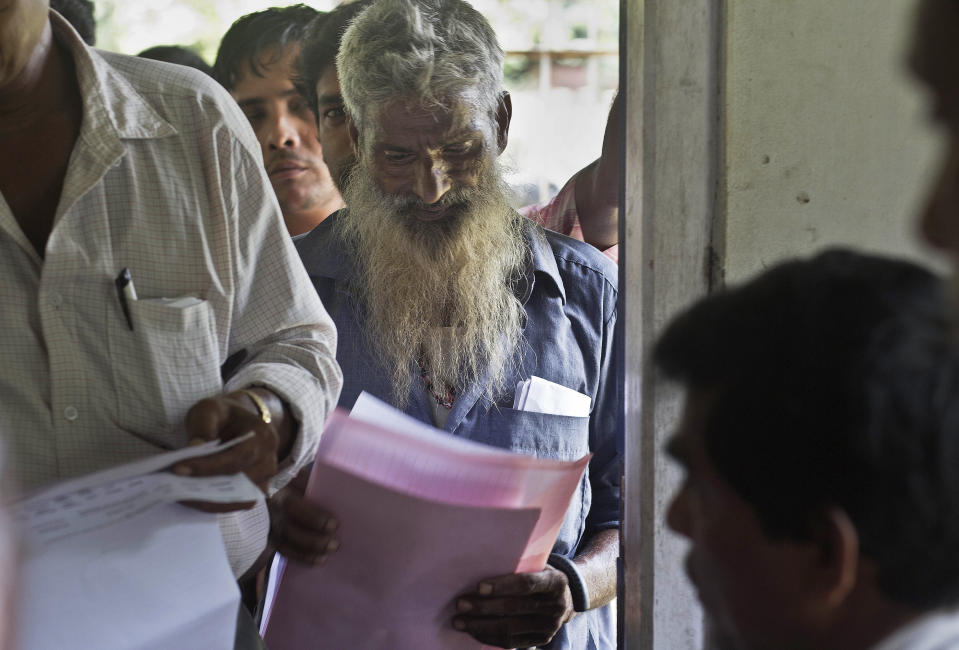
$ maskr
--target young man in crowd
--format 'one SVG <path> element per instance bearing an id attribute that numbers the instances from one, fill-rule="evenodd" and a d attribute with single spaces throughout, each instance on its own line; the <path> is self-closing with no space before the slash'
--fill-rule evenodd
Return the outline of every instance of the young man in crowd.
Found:
<path id="1" fill-rule="evenodd" d="M 309 106 L 293 84 L 294 65 L 308 26 L 322 14 L 302 4 L 280 8 L 272 8 L 243 16 L 234 23 L 222 39 L 213 68 L 214 77 L 230 92 L 249 120 L 260 146 L 265 167 L 279 202 L 290 235 L 305 234 L 344 204 L 323 159 L 322 149 L 318 140 L 316 120 Z"/>

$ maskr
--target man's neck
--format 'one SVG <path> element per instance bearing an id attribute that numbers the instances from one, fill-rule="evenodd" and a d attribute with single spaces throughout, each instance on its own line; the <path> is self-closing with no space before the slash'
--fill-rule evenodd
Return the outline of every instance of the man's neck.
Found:
<path id="1" fill-rule="evenodd" d="M 915 611 L 894 603 L 876 593 L 866 600 L 858 599 L 849 603 L 841 617 L 831 625 L 829 632 L 824 635 L 821 643 L 817 643 L 815 647 L 825 650 L 870 650 L 902 628 L 914 621 L 921 615 Z"/>
<path id="2" fill-rule="evenodd" d="M 294 213 L 284 212 L 283 216 L 288 230 L 291 236 L 295 236 L 309 232 L 327 218 L 327 217 L 346 205 L 337 193 L 335 196 L 325 201 L 320 206 L 315 206 L 309 210 Z"/>
<path id="3" fill-rule="evenodd" d="M 65 77 L 73 72 L 66 63 L 67 56 L 58 49 L 49 21 L 24 70 L 8 85 L 0 89 L 0 132 L 14 132 L 40 122 L 52 113 L 61 110 L 74 99 L 75 80 L 65 81 Z"/>
<path id="4" fill-rule="evenodd" d="M 79 135 L 83 112 L 82 101 L 70 53 L 56 43 L 48 21 L 26 68 L 15 80 L 0 91 L 0 149 L 5 155 L 0 157 L 0 192 L 24 234 L 42 258 L 53 225 L 72 150 Z"/>

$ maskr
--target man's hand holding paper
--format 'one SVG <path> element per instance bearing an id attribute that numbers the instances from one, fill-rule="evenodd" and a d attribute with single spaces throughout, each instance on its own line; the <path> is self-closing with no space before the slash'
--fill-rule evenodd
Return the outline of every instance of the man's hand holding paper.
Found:
<path id="1" fill-rule="evenodd" d="M 340 525 L 334 515 L 316 505 L 313 501 L 304 496 L 311 468 L 306 466 L 287 486 L 276 493 L 268 502 L 270 517 L 270 544 L 281 554 L 288 559 L 308 565 L 323 565 L 329 556 L 339 548 L 339 540 L 335 533 Z"/>
<path id="2" fill-rule="evenodd" d="M 243 473 L 267 495 L 269 480 L 276 474 L 280 459 L 288 455 L 291 439 L 291 424 L 280 399 L 266 389 L 246 389 L 201 400 L 189 410 L 186 419 L 186 429 L 191 444 L 198 444 L 217 439 L 227 441 L 251 434 L 249 439 L 218 453 L 181 462 L 173 467 L 173 472 L 182 476 L 211 476 Z M 254 502 L 234 503 L 227 504 L 192 501 L 186 504 L 208 512 L 226 512 L 253 507 Z"/>
<path id="3" fill-rule="evenodd" d="M 566 575 L 548 565 L 544 570 L 538 572 L 518 573 L 487 579 L 479 583 L 476 592 L 459 597 L 456 604 L 458 614 L 453 620 L 454 628 L 469 634 L 482 643 L 503 648 L 521 648 L 543 645 L 549 642 L 562 626 L 574 616 L 573 602 Z"/>
<path id="4" fill-rule="evenodd" d="M 393 648 L 478 648 L 480 643 L 512 644 L 514 639 L 547 641 L 572 617 L 572 601 L 564 574 L 549 567 L 540 571 L 553 544 L 572 495 L 590 459 L 560 461 L 520 455 L 453 437 L 415 420 L 363 394 L 349 417 L 335 414 L 325 432 L 306 492 L 307 498 L 320 501 L 342 515 L 343 549 L 317 574 L 299 564 L 280 562 L 274 571 L 277 587 L 266 607 L 264 637 L 271 648 L 300 648 L 317 638 L 327 639 L 336 647 Z M 292 492 L 282 504 L 286 517 L 274 534 L 290 544 Z M 456 609 L 467 601 L 474 610 L 468 613 Z M 310 562 L 313 550 L 306 546 L 304 561 Z M 303 514 L 316 507 L 305 500 Z M 477 584 L 478 593 L 464 594 Z M 459 632 L 454 620 L 464 623 Z"/>

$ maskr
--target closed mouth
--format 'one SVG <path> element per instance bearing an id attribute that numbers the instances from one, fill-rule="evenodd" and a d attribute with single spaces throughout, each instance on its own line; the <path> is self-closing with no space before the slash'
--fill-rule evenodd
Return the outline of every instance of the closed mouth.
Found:
<path id="1" fill-rule="evenodd" d="M 450 206 L 448 205 L 433 205 L 429 206 L 424 206 L 416 209 L 416 216 L 421 220 L 430 221 L 439 219 L 445 216 Z"/>
<path id="2" fill-rule="evenodd" d="M 290 161 L 277 164 L 272 167 L 269 173 L 270 175 L 279 174 L 286 172 L 304 171 L 306 167 L 298 163 Z"/>

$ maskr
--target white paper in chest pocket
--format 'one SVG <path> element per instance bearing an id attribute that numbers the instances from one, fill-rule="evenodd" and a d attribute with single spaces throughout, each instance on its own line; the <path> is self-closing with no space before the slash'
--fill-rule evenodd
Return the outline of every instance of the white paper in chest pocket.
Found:
<path id="1" fill-rule="evenodd" d="M 575 417 L 587 417 L 590 411 L 591 401 L 590 397 L 572 389 L 536 376 L 531 376 L 530 380 L 520 382 L 516 389 L 513 408 L 517 410 Z"/>
<path id="2" fill-rule="evenodd" d="M 191 295 L 182 296 L 173 298 L 162 297 L 160 298 L 140 299 L 141 302 L 149 302 L 164 305 L 173 308 L 184 308 L 193 306 L 204 302 L 201 298 Z"/>

